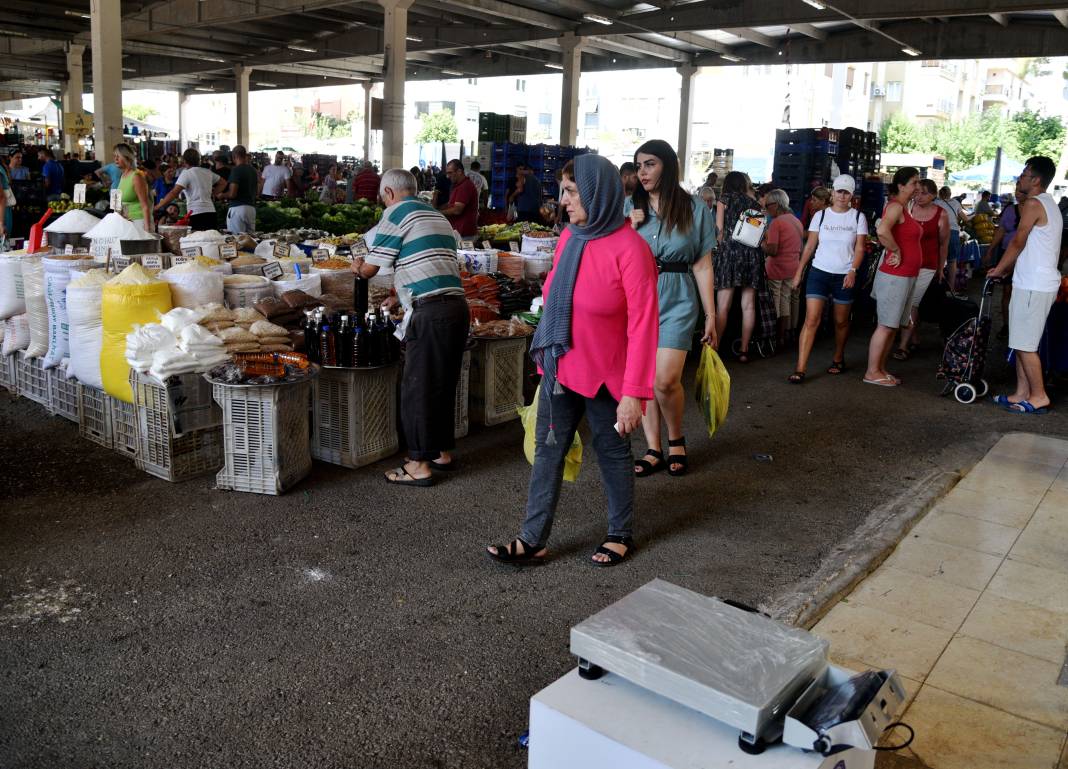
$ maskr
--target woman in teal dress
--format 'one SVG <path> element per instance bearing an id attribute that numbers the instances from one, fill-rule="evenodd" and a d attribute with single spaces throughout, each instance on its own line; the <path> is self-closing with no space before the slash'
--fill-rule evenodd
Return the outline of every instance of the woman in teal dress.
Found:
<path id="1" fill-rule="evenodd" d="M 7 191 L 11 189 L 11 182 L 7 172 L 2 162 L 0 162 L 0 212 L 2 212 L 2 216 L 0 216 L 0 225 L 2 225 L 2 230 L 0 230 L 0 241 L 10 237 L 11 233 L 13 218 L 13 211 L 11 206 L 7 204 Z"/>
<path id="2" fill-rule="evenodd" d="M 687 354 L 691 349 L 695 328 L 704 307 L 702 343 L 717 347 L 712 251 L 716 243 L 715 221 L 702 199 L 689 195 L 680 185 L 678 156 L 670 145 L 662 140 L 652 140 L 640 146 L 635 154 L 639 184 L 624 208 L 636 230 L 648 243 L 658 264 L 659 334 L 654 399 L 648 403 L 643 423 L 648 449 L 644 458 L 634 463 L 637 477 L 650 475 L 666 467 L 673 477 L 686 474 L 687 460 L 682 425 L 685 401 L 682 376 Z M 662 452 L 661 433 L 663 420 L 667 422 L 669 452 L 666 460 Z"/>

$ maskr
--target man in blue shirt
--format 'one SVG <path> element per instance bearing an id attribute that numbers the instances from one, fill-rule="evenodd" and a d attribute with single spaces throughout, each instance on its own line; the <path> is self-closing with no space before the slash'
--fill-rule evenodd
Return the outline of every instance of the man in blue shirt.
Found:
<path id="1" fill-rule="evenodd" d="M 116 163 L 113 162 L 103 166 L 95 171 L 96 176 L 101 182 L 105 182 L 103 177 L 105 174 L 110 185 L 110 189 L 117 189 L 121 180 L 122 174 Z"/>
<path id="2" fill-rule="evenodd" d="M 38 154 L 38 159 L 43 165 L 41 171 L 47 197 L 58 196 L 63 193 L 64 181 L 64 172 L 62 167 L 55 159 L 54 153 L 49 148 L 42 148 Z"/>

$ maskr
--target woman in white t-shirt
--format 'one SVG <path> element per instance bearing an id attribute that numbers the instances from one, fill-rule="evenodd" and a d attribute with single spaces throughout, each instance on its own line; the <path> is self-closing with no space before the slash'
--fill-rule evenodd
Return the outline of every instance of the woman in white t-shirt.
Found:
<path id="1" fill-rule="evenodd" d="M 844 351 L 850 328 L 850 318 L 857 272 L 863 260 L 869 223 L 861 212 L 851 207 L 856 182 L 851 176 L 841 175 L 834 180 L 831 206 L 815 214 L 809 224 L 807 241 L 792 284 L 795 289 L 800 288 L 805 267 L 812 260 L 806 284 L 806 319 L 799 336 L 798 359 L 795 372 L 787 378 L 790 383 L 799 384 L 805 380 L 808 361 L 827 299 L 834 302 L 835 352 L 827 374 L 838 375 L 844 371 Z"/>
<path id="2" fill-rule="evenodd" d="M 261 196 L 266 199 L 275 199 L 283 197 L 287 189 L 287 185 L 292 176 L 292 170 L 285 165 L 285 155 L 280 151 L 276 153 L 274 164 L 263 168 L 262 176 L 264 181 Z"/>
<path id="3" fill-rule="evenodd" d="M 170 192 L 155 205 L 156 213 L 166 210 L 167 206 L 180 194 L 184 193 L 186 199 L 189 225 L 193 231 L 203 231 L 219 229 L 213 195 L 221 194 L 227 184 L 226 180 L 210 170 L 200 166 L 201 156 L 197 150 L 190 148 L 183 153 L 183 169 Z"/>

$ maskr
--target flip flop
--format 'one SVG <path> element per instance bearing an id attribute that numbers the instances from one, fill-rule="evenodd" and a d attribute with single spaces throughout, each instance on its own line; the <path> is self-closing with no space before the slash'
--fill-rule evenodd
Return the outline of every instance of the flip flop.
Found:
<path id="1" fill-rule="evenodd" d="M 1035 407 L 1027 401 L 1024 400 L 1004 407 L 1006 411 L 1017 414 L 1026 414 L 1043 415 L 1049 412 L 1049 407 Z"/>
<path id="2" fill-rule="evenodd" d="M 806 377 L 806 372 L 796 371 L 787 378 L 788 383 L 793 384 L 802 384 Z"/>
<path id="3" fill-rule="evenodd" d="M 409 473 L 401 466 L 390 471 L 385 476 L 386 482 L 395 485 L 423 487 L 429 487 L 434 485 L 434 479 L 432 475 L 425 478 L 416 478 Z M 390 478 L 391 474 L 397 477 Z"/>
<path id="4" fill-rule="evenodd" d="M 892 357 L 896 360 L 901 361 L 905 361 L 909 360 L 910 356 L 910 352 L 907 350 L 903 350 L 899 348 L 892 353 Z"/>
<path id="5" fill-rule="evenodd" d="M 454 460 L 446 464 L 439 463 L 436 461 L 431 460 L 429 463 L 432 470 L 436 471 L 449 472 L 455 471 L 457 467 L 456 461 Z"/>
<path id="6" fill-rule="evenodd" d="M 832 361 L 832 364 L 827 368 L 827 373 L 831 375 L 839 375 L 843 373 L 847 370 L 844 361 Z"/>
<path id="7" fill-rule="evenodd" d="M 1015 403 L 1009 400 L 1009 396 L 1005 395 L 998 395 L 991 398 L 994 404 L 998 406 L 1006 409 Z"/>
<path id="8" fill-rule="evenodd" d="M 882 387 L 894 387 L 898 386 L 898 382 L 893 377 L 887 377 L 873 380 L 865 378 L 863 381 L 864 383 Z"/>

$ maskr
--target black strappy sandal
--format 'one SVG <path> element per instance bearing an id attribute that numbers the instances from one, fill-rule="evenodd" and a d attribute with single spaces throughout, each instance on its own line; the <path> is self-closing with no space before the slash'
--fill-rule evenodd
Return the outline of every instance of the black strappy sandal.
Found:
<path id="1" fill-rule="evenodd" d="M 802 384 L 806 377 L 806 372 L 796 371 L 787 378 L 788 383 L 793 384 Z"/>
<path id="2" fill-rule="evenodd" d="M 827 368 L 827 373 L 831 375 L 839 375 L 845 372 L 846 368 L 844 360 L 842 361 L 832 361 L 832 364 Z"/>
<path id="3" fill-rule="evenodd" d="M 643 458 L 634 462 L 635 470 L 635 477 L 645 477 L 661 471 L 667 467 L 665 462 L 663 452 L 656 450 L 648 449 L 644 456 L 650 456 L 659 461 L 655 465 Z"/>
<path id="4" fill-rule="evenodd" d="M 686 474 L 688 467 L 688 457 L 684 454 L 676 454 L 674 455 L 669 453 L 665 461 L 668 467 L 669 476 L 678 477 Z M 674 440 L 668 440 L 668 447 L 686 447 L 686 441 L 684 437 Z M 678 469 L 673 468 L 672 465 L 679 465 Z"/>
<path id="5" fill-rule="evenodd" d="M 603 568 L 615 566 L 622 562 L 630 556 L 634 548 L 632 538 L 615 535 L 609 535 L 604 539 L 604 544 L 619 544 L 623 545 L 627 548 L 624 554 L 620 554 L 610 549 L 606 548 L 603 544 L 596 549 L 594 555 L 602 554 L 608 557 L 608 561 L 598 561 L 591 558 L 591 562 L 594 566 Z"/>
<path id="6" fill-rule="evenodd" d="M 517 538 L 506 545 L 495 545 L 496 553 L 492 552 L 487 548 L 486 552 L 489 557 L 500 563 L 514 565 L 539 565 L 545 562 L 547 555 L 535 555 L 545 547 L 532 547 L 522 540 Z M 524 552 L 518 553 L 517 543 L 521 544 Z"/>

